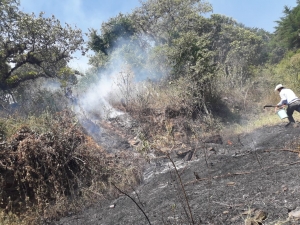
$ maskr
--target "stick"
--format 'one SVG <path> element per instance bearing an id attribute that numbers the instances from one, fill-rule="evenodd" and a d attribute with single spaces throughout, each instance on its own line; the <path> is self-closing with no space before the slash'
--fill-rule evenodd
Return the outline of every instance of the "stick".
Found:
<path id="1" fill-rule="evenodd" d="M 299 153 L 300 155 L 300 151 L 299 150 L 297 151 L 298 150 L 286 149 L 273 149 L 271 150 L 263 150 L 266 152 L 270 152 L 275 150 L 282 151 L 287 151 L 295 153 Z"/>
<path id="2" fill-rule="evenodd" d="M 136 201 L 129 195 L 121 190 L 113 183 L 111 183 L 118 191 L 126 196 L 132 200 L 136 205 L 142 213 L 143 213 L 147 220 L 149 224 L 150 225 L 151 225 L 150 221 L 148 217 L 144 211 Z"/>
<path id="3" fill-rule="evenodd" d="M 173 166 L 179 180 L 182 190 L 183 194 L 184 194 L 184 198 L 185 198 L 188 209 L 189 211 L 191 221 L 192 219 L 192 224 L 195 224 L 191 208 L 190 207 L 190 203 L 189 203 L 185 188 L 184 187 L 183 180 L 182 182 L 181 176 L 180 176 L 176 166 L 174 162 L 171 158 L 169 154 L 166 155 L 171 162 Z"/>
<path id="4" fill-rule="evenodd" d="M 298 164 L 300 163 L 300 159 L 299 161 L 292 162 L 290 163 L 275 165 L 267 167 L 266 167 L 263 169 L 262 168 L 257 170 L 242 171 L 238 172 L 223 174 L 211 177 L 206 177 L 190 181 L 185 183 L 184 186 L 198 182 L 211 179 L 217 179 L 229 177 L 233 176 L 244 175 L 250 174 L 261 171 L 262 170 L 265 170 L 280 166 L 284 167 L 292 165 Z"/>
<path id="5" fill-rule="evenodd" d="M 267 107 L 278 107 L 275 105 L 265 105 L 263 108 L 265 109 Z"/>

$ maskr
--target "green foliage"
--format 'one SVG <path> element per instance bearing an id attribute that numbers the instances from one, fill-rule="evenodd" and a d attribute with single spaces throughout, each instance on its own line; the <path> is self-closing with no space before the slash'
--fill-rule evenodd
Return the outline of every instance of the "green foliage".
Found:
<path id="1" fill-rule="evenodd" d="M 136 31 L 133 25 L 133 22 L 129 17 L 122 14 L 119 14 L 117 17 L 109 19 L 109 21 L 105 23 L 102 24 L 101 29 L 101 35 L 98 35 L 96 31 L 95 30 L 91 30 L 90 35 L 89 47 L 93 50 L 97 52 L 102 52 L 107 55 L 109 53 L 118 46 L 120 46 L 120 39 L 125 39 L 123 40 L 129 39 L 133 36 L 135 35 Z"/>
<path id="2" fill-rule="evenodd" d="M 283 11 L 284 15 L 285 16 L 281 17 L 279 21 L 276 21 L 278 25 L 277 26 L 275 32 L 275 40 L 279 42 L 282 46 L 287 48 L 290 49 L 298 49 L 300 46 L 300 38 L 299 34 L 300 30 L 299 26 L 300 20 L 300 6 L 299 2 L 297 2 L 297 6 L 292 9 L 291 9 L 286 6 L 285 7 Z"/>
<path id="3" fill-rule="evenodd" d="M 274 35 L 262 29 L 254 28 L 248 28 L 229 17 L 213 14 L 209 17 L 203 17 L 205 13 L 212 11 L 211 5 L 206 1 L 196 0 L 149 0 L 141 3 L 140 7 L 136 8 L 133 12 L 125 16 L 120 14 L 102 25 L 100 36 L 94 29 L 90 35 L 90 45 L 96 53 L 89 62 L 94 66 L 93 70 L 98 72 L 108 68 L 121 68 L 125 64 L 131 68 L 137 81 L 146 77 L 161 77 L 173 82 L 181 80 L 186 81 L 185 91 L 185 100 L 190 98 L 188 107 L 190 112 L 199 112 L 210 113 L 210 104 L 229 89 L 236 89 L 236 93 L 241 95 L 241 101 L 244 101 L 244 106 L 246 110 L 246 99 L 254 81 L 261 75 L 256 72 L 268 62 L 275 63 L 280 61 L 287 50 L 275 40 Z M 291 74 L 295 74 L 297 69 L 294 64 Z"/>
<path id="4" fill-rule="evenodd" d="M 74 29 L 66 23 L 66 27 L 62 27 L 57 19 L 53 16 L 50 18 L 44 18 L 42 13 L 37 17 L 33 14 L 28 14 L 24 13 L 18 9 L 18 1 L 6 0 L 0 6 L 1 13 L 0 36 L 0 90 L 7 90 L 17 87 L 19 84 L 28 80 L 33 80 L 39 77 L 59 77 L 59 72 L 61 68 L 66 67 L 67 62 L 72 59 L 72 55 L 75 51 L 80 50 L 84 53 L 82 33 L 80 29 Z"/>
<path id="5" fill-rule="evenodd" d="M 211 61 L 213 54 L 209 49 L 210 42 L 208 38 L 204 36 L 200 36 L 196 33 L 191 31 L 181 35 L 179 38 L 173 40 L 171 46 L 165 47 L 169 49 L 165 51 L 167 55 L 166 55 L 170 63 L 168 66 L 172 68 L 172 72 L 176 78 L 184 74 L 195 73 L 201 76 L 205 75 L 206 70 L 212 66 L 209 62 Z"/>
<path id="6" fill-rule="evenodd" d="M 218 85 L 222 91 L 222 89 L 228 89 L 228 87 L 235 88 L 242 88 L 248 80 L 252 78 L 254 74 L 250 71 L 252 67 L 261 65 L 267 61 L 268 43 L 270 34 L 262 30 L 245 28 L 243 25 L 239 24 L 231 19 L 220 15 L 212 15 L 210 23 L 212 28 L 210 32 L 210 37 L 215 55 L 214 61 L 218 66 Z"/>
<path id="7" fill-rule="evenodd" d="M 132 15 L 132 19 L 135 23 L 137 28 L 144 34 L 157 44 L 165 44 L 172 45 L 172 40 L 178 38 L 182 33 L 187 31 L 196 29 L 199 25 L 198 20 L 202 17 L 200 15 L 211 11 L 212 9 L 210 4 L 204 1 L 200 0 L 170 0 L 149 0 L 145 2 L 144 1 L 141 7 L 133 11 Z"/>
<path id="8" fill-rule="evenodd" d="M 287 86 L 291 88 L 296 92 L 300 92 L 300 53 L 299 51 L 295 52 L 289 51 L 286 55 L 274 69 L 274 75 L 273 73 L 274 80 L 278 83 L 282 83 Z"/>
<path id="9" fill-rule="evenodd" d="M 65 87 L 69 85 L 76 85 L 78 81 L 76 76 L 71 68 L 67 67 L 63 67 L 59 69 L 57 77 L 58 77 L 62 87 Z M 76 70 L 75 73 L 77 73 Z"/>

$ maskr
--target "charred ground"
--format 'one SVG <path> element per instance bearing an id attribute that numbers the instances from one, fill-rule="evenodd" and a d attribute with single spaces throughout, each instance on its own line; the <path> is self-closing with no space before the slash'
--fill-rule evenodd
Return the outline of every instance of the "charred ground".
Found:
<path id="1" fill-rule="evenodd" d="M 245 134 L 235 135 L 225 134 L 221 135 L 222 143 L 210 140 L 198 142 L 190 147 L 174 147 L 169 157 L 162 154 L 151 157 L 145 165 L 143 180 L 139 186 L 121 194 L 117 199 L 108 198 L 100 201 L 92 207 L 85 209 L 80 213 L 51 223 L 56 225 L 81 224 L 92 225 L 101 224 L 105 225 L 128 224 L 134 225 L 151 224 L 265 224 L 299 224 L 298 218 L 289 217 L 289 213 L 297 210 L 300 205 L 299 192 L 299 169 L 300 165 L 299 154 L 299 135 L 300 128 L 294 128 L 284 127 L 284 124 L 266 126 Z M 129 137 L 119 136 L 119 143 L 124 143 Z M 129 147 L 128 151 L 135 151 Z"/>

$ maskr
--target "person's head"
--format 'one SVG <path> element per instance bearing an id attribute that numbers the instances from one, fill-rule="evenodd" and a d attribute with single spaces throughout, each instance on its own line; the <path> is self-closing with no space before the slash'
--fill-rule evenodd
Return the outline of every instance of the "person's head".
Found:
<path id="1" fill-rule="evenodd" d="M 281 84 L 278 84 L 275 88 L 274 92 L 275 91 L 281 92 L 280 91 L 285 87 Z"/>

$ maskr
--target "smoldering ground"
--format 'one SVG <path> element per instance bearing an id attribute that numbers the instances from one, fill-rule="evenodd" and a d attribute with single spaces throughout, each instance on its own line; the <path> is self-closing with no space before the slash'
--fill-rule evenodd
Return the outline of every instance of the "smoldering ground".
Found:
<path id="1" fill-rule="evenodd" d="M 287 151 L 294 146 L 299 145 L 299 128 L 285 128 L 281 125 L 263 127 L 247 134 L 237 136 L 233 135 L 227 135 L 224 144 L 208 144 L 196 147 L 194 158 L 190 161 L 185 161 L 174 153 L 172 157 L 180 175 L 181 181 L 184 185 L 184 193 L 180 186 L 179 180 L 169 160 L 165 158 L 157 159 L 150 162 L 149 167 L 145 172 L 145 180 L 136 190 L 128 194 L 138 202 L 153 225 L 168 224 L 226 224 L 235 225 L 244 224 L 247 219 L 256 224 L 277 224 L 281 222 L 285 224 L 297 224 L 297 218 L 290 217 L 289 213 L 297 210 L 300 205 L 299 194 L 299 152 Z M 149 224 L 143 214 L 129 197 L 122 196 L 114 200 L 101 201 L 94 207 L 85 210 L 78 215 L 62 219 L 54 224 L 67 225 L 75 222 L 90 225 L 101 224 L 105 225 L 122 224 Z M 255 213 L 259 211 L 265 212 L 262 220 L 258 221 Z M 188 206 L 184 194 L 186 194 L 193 217 L 188 212 Z"/>

